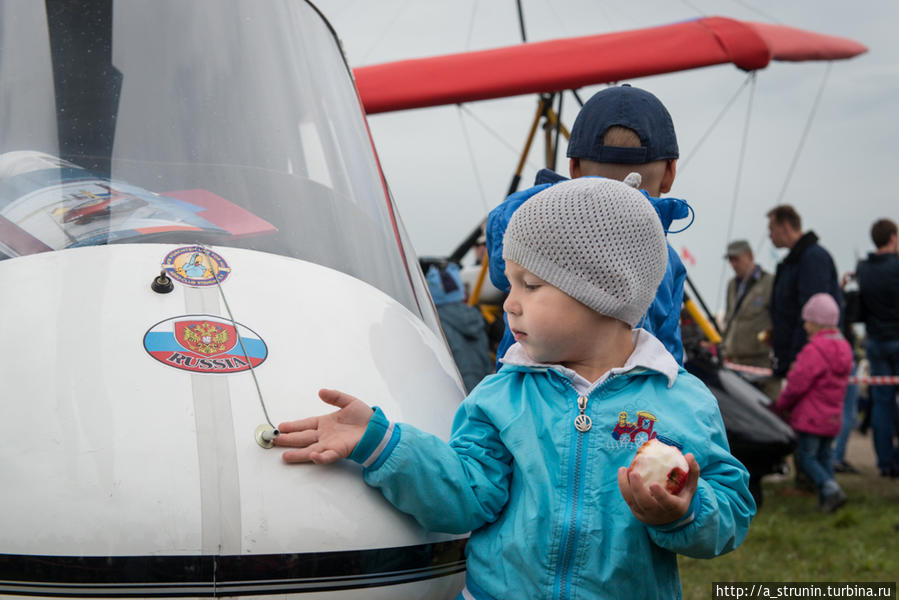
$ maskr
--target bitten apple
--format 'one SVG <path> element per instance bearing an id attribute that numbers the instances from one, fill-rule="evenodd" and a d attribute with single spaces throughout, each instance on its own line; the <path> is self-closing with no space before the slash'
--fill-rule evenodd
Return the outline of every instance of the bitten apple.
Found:
<path id="1" fill-rule="evenodd" d="M 671 494 L 678 494 L 686 483 L 689 467 L 687 462 L 680 450 L 674 446 L 668 445 L 653 438 L 644 443 L 638 450 L 628 470 L 628 474 L 635 472 L 639 474 L 644 484 L 648 486 L 653 482 L 659 483 Z"/>

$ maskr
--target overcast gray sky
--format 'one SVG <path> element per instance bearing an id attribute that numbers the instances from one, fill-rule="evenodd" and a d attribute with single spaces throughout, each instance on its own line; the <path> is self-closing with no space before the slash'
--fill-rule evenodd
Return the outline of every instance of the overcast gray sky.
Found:
<path id="1" fill-rule="evenodd" d="M 899 221 L 891 176 L 899 169 L 899 43 L 894 31 L 899 21 L 899 3 L 891 1 L 738 1 L 522 0 L 529 42 L 638 28 L 715 15 L 780 24 L 853 39 L 867 46 L 870 52 L 850 60 L 827 63 L 773 63 L 758 73 L 755 85 L 744 85 L 748 75 L 730 64 L 630 81 L 657 94 L 673 115 L 681 152 L 677 177 L 671 195 L 687 199 L 696 211 L 696 221 L 689 230 L 668 237 L 674 249 L 694 255 L 696 264 L 686 263 L 691 277 L 713 311 L 723 304 L 723 286 L 732 274 L 721 257 L 729 237 L 749 239 L 760 263 L 770 271 L 784 252 L 775 250 L 767 239 L 765 213 L 780 199 L 797 207 L 807 229 L 813 229 L 833 255 L 840 273 L 853 268 L 858 257 L 873 249 L 869 236 L 870 223 L 883 216 Z M 537 104 L 533 95 L 450 106 L 374 115 L 368 119 L 382 165 L 409 234 L 419 255 L 447 255 L 505 195 Z M 409 0 L 313 0 L 336 28 L 351 66 L 516 44 L 521 41 L 515 0 L 462 0 L 417 2 Z M 529 184 L 542 164 L 542 144 L 532 149 L 523 183 Z M 564 98 L 563 121 L 570 127 L 578 107 L 570 93 Z M 823 82 L 823 91 L 794 169 L 789 173 Z M 703 142 L 712 124 L 742 87 L 736 100 Z M 563 148 L 557 170 L 568 175 Z M 584 100 L 602 86 L 580 90 Z M 740 169 L 741 148 L 745 145 L 745 158 Z"/>

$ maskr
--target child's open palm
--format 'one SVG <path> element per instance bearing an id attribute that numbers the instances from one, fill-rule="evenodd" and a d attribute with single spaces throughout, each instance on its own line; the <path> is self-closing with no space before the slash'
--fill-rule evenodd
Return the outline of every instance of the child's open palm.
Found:
<path id="1" fill-rule="evenodd" d="M 359 399 L 336 390 L 321 389 L 318 396 L 326 403 L 338 407 L 338 411 L 314 417 L 282 423 L 278 427 L 280 434 L 274 441 L 276 446 L 298 448 L 284 452 L 282 458 L 287 463 L 313 462 L 317 464 L 327 464 L 349 456 L 362 437 L 373 413 L 372 409 Z"/>

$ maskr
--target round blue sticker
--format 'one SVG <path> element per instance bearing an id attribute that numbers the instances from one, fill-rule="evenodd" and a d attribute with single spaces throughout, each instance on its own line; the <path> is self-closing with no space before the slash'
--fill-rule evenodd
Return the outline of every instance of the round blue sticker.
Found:
<path id="1" fill-rule="evenodd" d="M 180 247 L 168 253 L 163 260 L 162 266 L 172 279 L 190 286 L 208 286 L 223 282 L 230 272 L 230 267 L 223 257 L 215 252 L 197 245 Z"/>

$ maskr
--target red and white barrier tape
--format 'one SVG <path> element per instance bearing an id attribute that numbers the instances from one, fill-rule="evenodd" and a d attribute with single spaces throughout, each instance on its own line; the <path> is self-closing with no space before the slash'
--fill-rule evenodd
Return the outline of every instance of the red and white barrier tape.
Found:
<path id="1" fill-rule="evenodd" d="M 893 375 L 878 375 L 874 376 L 853 376 L 849 378 L 849 384 L 886 385 L 899 385 L 899 376 Z M 728 368 L 737 371 L 762 376 L 771 376 L 773 373 L 772 369 L 768 368 L 737 364 L 726 361 L 722 364 Z"/>
<path id="2" fill-rule="evenodd" d="M 849 378 L 849 383 L 854 384 L 881 385 L 899 385 L 899 376 L 889 375 L 891 376 L 853 376 Z"/>
<path id="3" fill-rule="evenodd" d="M 773 370 L 770 368 L 736 364 L 728 361 L 724 361 L 723 365 L 728 368 L 739 372 L 743 372 L 756 375 L 765 376 L 769 376 L 773 375 Z"/>

